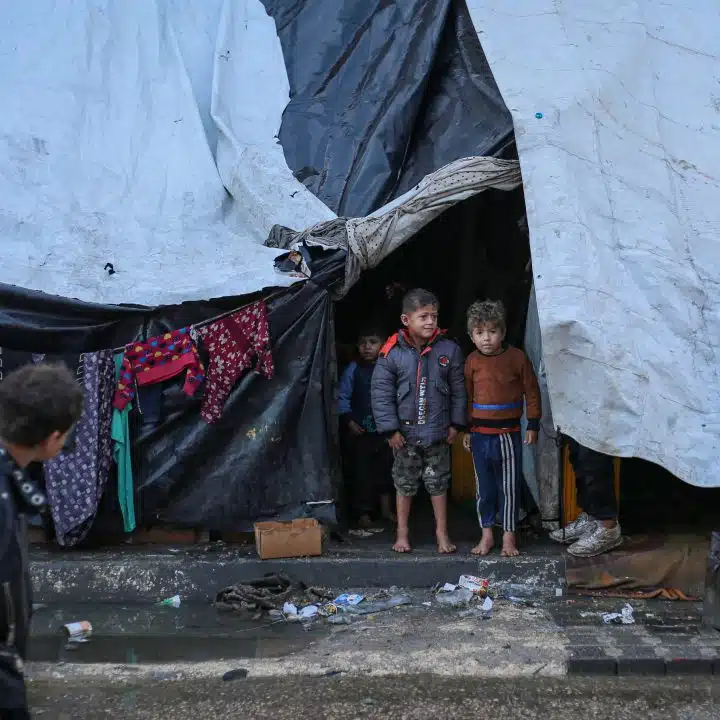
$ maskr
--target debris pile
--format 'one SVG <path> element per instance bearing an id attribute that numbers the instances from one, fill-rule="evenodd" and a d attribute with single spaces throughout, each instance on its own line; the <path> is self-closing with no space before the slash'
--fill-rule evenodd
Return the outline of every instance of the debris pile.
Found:
<path id="1" fill-rule="evenodd" d="M 217 607 L 226 610 L 249 612 L 258 620 L 266 611 L 275 621 L 300 622 L 306 625 L 320 618 L 327 618 L 330 624 L 350 624 L 352 616 L 369 615 L 412 603 L 410 596 L 380 591 L 371 597 L 348 593 L 337 595 L 326 588 L 316 587 L 306 587 L 303 583 L 293 582 L 282 574 L 273 574 L 247 584 L 239 584 L 223 589 L 218 593 L 215 603 Z"/>

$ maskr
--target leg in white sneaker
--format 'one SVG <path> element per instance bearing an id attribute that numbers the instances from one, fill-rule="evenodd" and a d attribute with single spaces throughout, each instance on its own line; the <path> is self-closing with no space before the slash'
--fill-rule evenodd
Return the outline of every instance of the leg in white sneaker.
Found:
<path id="1" fill-rule="evenodd" d="M 579 557 L 594 557 L 609 551 L 617 547 L 622 544 L 623 540 L 619 523 L 615 522 L 614 527 L 607 527 L 602 522 L 598 522 L 593 532 L 581 538 L 574 544 L 568 548 L 568 552 L 574 556 Z"/>
<path id="2" fill-rule="evenodd" d="M 568 544 L 575 542 L 585 535 L 595 530 L 596 522 L 589 517 L 584 511 L 577 519 L 566 526 L 557 530 L 552 531 L 549 536 L 553 541 L 561 543 Z"/>

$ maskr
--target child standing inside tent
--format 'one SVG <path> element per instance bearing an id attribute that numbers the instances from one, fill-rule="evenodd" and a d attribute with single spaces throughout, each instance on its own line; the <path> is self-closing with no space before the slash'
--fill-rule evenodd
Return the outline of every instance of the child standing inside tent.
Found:
<path id="1" fill-rule="evenodd" d="M 472 452 L 476 481 L 477 512 L 482 532 L 481 542 L 472 550 L 473 554 L 487 555 L 494 545 L 493 527 L 498 510 L 503 524 L 502 556 L 517 556 L 516 529 L 519 511 L 522 450 L 520 434 L 520 421 L 525 400 L 527 421 L 526 444 L 536 444 L 541 416 L 541 397 L 538 382 L 530 361 L 522 351 L 505 345 L 506 317 L 502 302 L 485 301 L 472 303 L 467 312 L 467 329 L 476 349 L 465 361 L 465 378 L 471 431 L 463 440 L 466 449 Z"/>
<path id="2" fill-rule="evenodd" d="M 347 430 L 350 460 L 353 467 L 353 482 L 351 492 L 351 509 L 360 527 L 369 528 L 372 524 L 372 516 L 379 502 L 381 517 L 394 523 L 395 518 L 392 509 L 392 496 L 394 492 L 391 479 L 392 453 L 384 438 L 378 434 L 373 417 L 371 403 L 371 380 L 378 356 L 386 337 L 379 329 L 372 327 L 361 331 L 358 338 L 358 360 L 350 363 L 341 377 L 338 392 L 338 409 L 341 425 Z"/>
<path id="3" fill-rule="evenodd" d="M 65 366 L 29 365 L 8 375 L 0 385 L 0 581 L 5 589 L 0 595 L 0 717 L 20 720 L 28 717 L 22 668 L 26 655 L 30 628 L 31 604 L 25 516 L 37 514 L 45 504 L 45 495 L 34 483 L 25 470 L 30 463 L 51 460 L 63 449 L 70 430 L 80 418 L 83 407 L 82 391 L 73 374 Z"/>
<path id="4" fill-rule="evenodd" d="M 466 400 L 463 378 L 463 357 L 459 346 L 445 337 L 443 331 L 438 329 L 438 300 L 432 293 L 421 289 L 408 291 L 403 300 L 401 320 L 403 328 L 389 339 L 381 351 L 372 380 L 372 408 L 378 431 L 386 436 L 394 454 L 393 477 L 397 494 L 397 538 L 393 548 L 397 552 L 409 552 L 409 517 L 412 501 L 422 481 L 431 498 L 435 517 L 437 545 L 440 553 L 452 553 L 456 549 L 449 537 L 447 525 L 447 494 L 451 473 L 451 445 L 465 422 Z"/>

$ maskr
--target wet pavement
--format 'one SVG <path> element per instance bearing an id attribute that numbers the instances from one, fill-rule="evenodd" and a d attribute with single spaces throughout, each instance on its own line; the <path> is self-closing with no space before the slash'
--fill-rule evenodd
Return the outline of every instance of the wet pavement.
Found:
<path id="1" fill-rule="evenodd" d="M 221 676 L 190 680 L 134 679 L 117 686 L 101 678 L 59 682 L 33 681 L 29 695 L 34 717 L 51 720 L 122 718 L 128 720 L 195 720 L 199 718 L 217 720 L 243 718 L 345 720 L 372 718 L 379 720 L 476 720 L 481 717 L 496 720 L 527 720 L 544 717 L 553 720 L 680 720 L 716 720 L 720 715 L 720 687 L 710 679 L 690 678 L 657 680 L 650 678 L 553 679 L 545 678 L 477 679 L 419 675 L 376 678 L 335 676 L 322 678 L 292 677 L 223 681 Z"/>
<path id="2" fill-rule="evenodd" d="M 68 606 L 40 606 L 35 611 L 33 619 L 33 640 L 30 647 L 30 662 L 140 664 L 175 663 L 191 663 L 242 658 L 274 658 L 294 653 L 306 648 L 312 639 L 299 623 L 278 622 L 266 616 L 256 621 L 248 615 L 219 611 L 209 605 L 182 606 L 178 608 L 150 606 L 73 604 Z M 86 643 L 69 642 L 63 627 L 66 623 L 88 620 L 94 632 Z M 315 639 L 323 634 L 323 628 L 317 626 L 314 633 Z"/>
<path id="3" fill-rule="evenodd" d="M 80 604 L 38 607 L 34 616 L 31 660 L 42 673 L 60 672 L 63 677 L 75 675 L 79 666 L 113 667 L 119 677 L 123 668 L 171 668 L 189 678 L 231 670 L 240 660 L 253 678 L 293 673 L 320 676 L 329 673 L 388 675 L 403 667 L 403 672 L 454 675 L 501 675 L 630 674 L 720 674 L 720 633 L 701 626 L 701 604 L 693 602 L 631 601 L 633 624 L 604 624 L 603 613 L 620 611 L 627 601 L 613 598 L 556 597 L 535 594 L 532 587 L 505 586 L 497 588 L 493 610 L 440 607 L 431 591 L 408 591 L 413 604 L 360 617 L 347 617 L 347 624 L 332 625 L 324 617 L 306 624 L 279 621 L 264 614 L 253 619 L 250 614 L 219 610 L 208 604 L 182 604 L 179 609 L 149 605 Z M 95 629 L 88 643 L 68 645 L 64 623 L 87 619 Z"/>

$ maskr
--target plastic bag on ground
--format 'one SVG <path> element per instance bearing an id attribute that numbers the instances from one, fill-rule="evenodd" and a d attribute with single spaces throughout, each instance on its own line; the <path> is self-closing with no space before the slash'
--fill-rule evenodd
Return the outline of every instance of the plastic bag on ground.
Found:
<path id="1" fill-rule="evenodd" d="M 406 595 L 397 595 L 386 600 L 382 600 L 371 602 L 364 602 L 358 605 L 352 606 L 346 606 L 342 608 L 343 612 L 351 614 L 364 615 L 385 611 L 403 605 L 410 605 L 412 601 L 410 597 Z"/>

